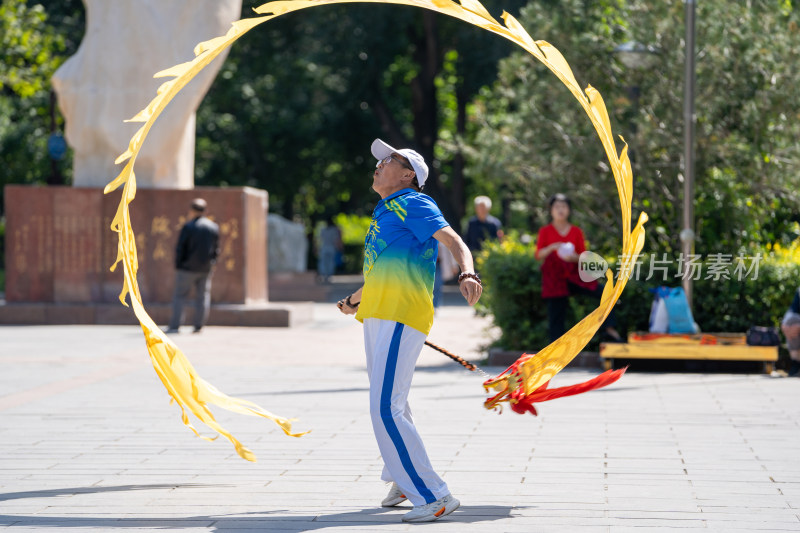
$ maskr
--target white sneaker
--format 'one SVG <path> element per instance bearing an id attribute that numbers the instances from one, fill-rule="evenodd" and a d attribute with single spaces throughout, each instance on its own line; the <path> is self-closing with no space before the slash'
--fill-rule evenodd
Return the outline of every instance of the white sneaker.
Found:
<path id="1" fill-rule="evenodd" d="M 413 510 L 403 516 L 402 521 L 407 522 L 429 522 L 434 521 L 453 512 L 460 506 L 460 502 L 451 495 L 448 495 L 432 503 L 414 507 Z"/>
<path id="2" fill-rule="evenodd" d="M 402 490 L 394 481 L 388 494 L 381 503 L 382 507 L 392 507 L 397 505 L 401 503 L 407 499 Z"/>

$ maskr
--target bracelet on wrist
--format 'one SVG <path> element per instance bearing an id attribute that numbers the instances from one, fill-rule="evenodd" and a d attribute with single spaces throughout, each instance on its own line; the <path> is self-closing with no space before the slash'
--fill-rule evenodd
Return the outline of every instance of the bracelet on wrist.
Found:
<path id="1" fill-rule="evenodd" d="M 459 284 L 466 279 L 471 279 L 475 280 L 478 284 L 482 286 L 482 283 L 480 278 L 478 274 L 474 272 L 463 272 L 459 275 L 458 280 Z"/>
<path id="2" fill-rule="evenodd" d="M 351 308 L 357 309 L 359 307 L 360 303 L 360 302 L 355 303 L 355 304 L 351 302 L 351 296 L 353 295 L 349 295 L 346 299 L 346 304 Z"/>

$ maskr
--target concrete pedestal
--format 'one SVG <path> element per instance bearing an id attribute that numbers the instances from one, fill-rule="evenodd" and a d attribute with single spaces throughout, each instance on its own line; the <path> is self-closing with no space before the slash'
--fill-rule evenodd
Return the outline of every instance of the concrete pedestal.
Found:
<path id="1" fill-rule="evenodd" d="M 114 272 L 109 271 L 117 256 L 118 238 L 109 228 L 119 203 L 121 190 L 105 196 L 100 188 L 6 186 L 5 192 L 6 234 L 6 304 L 0 311 L 0 323 L 121 323 L 114 306 L 133 317 L 133 312 L 119 305 L 118 296 L 122 286 L 121 266 Z M 208 203 L 208 216 L 220 224 L 220 254 L 212 280 L 212 308 L 208 325 L 234 325 L 291 325 L 291 318 L 277 320 L 268 316 L 272 311 L 284 317 L 288 310 L 268 305 L 267 266 L 267 217 L 268 197 L 266 191 L 249 188 L 198 188 L 191 190 L 140 189 L 131 207 L 131 221 L 136 235 L 139 265 L 138 282 L 145 308 L 156 310 L 171 303 L 174 284 L 174 249 L 180 229 L 187 219 L 192 198 L 203 197 Z M 232 308 L 240 315 L 252 312 L 256 318 L 231 319 Z M 228 306 L 226 313 L 221 306 Z"/>

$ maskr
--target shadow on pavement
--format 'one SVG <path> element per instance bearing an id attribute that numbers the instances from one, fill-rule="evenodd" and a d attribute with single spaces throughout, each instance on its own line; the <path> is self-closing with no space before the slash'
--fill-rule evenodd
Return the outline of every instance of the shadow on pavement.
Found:
<path id="1" fill-rule="evenodd" d="M 204 527 L 216 532 L 249 529 L 277 530 L 290 532 L 311 531 L 333 527 L 383 525 L 400 525 L 402 514 L 410 510 L 410 506 L 394 508 L 374 508 L 335 513 L 289 514 L 287 510 L 261 511 L 231 515 L 210 515 L 175 517 L 128 517 L 124 518 L 84 516 L 0 515 L 0 527 L 12 526 L 34 528 L 95 528 L 103 530 L 132 528 L 183 529 L 190 527 Z M 157 489 L 198 488 L 217 487 L 221 490 L 232 485 L 206 484 L 151 484 L 147 485 L 132 485 L 85 487 L 39 490 L 0 494 L 0 501 L 30 498 L 44 498 L 87 494 Z M 481 506 L 462 506 L 452 514 L 439 521 L 465 524 L 489 522 L 511 517 L 512 506 L 485 505 Z M 271 516 L 276 513 L 286 513 L 279 516 Z"/>
<path id="2" fill-rule="evenodd" d="M 70 496 L 80 494 L 89 494 L 111 492 L 120 492 L 142 490 L 183 488 L 212 487 L 223 487 L 219 485 L 192 484 L 151 484 L 147 485 L 94 486 L 86 487 L 78 487 L 55 489 L 38 490 L 21 492 L 0 493 L 0 502 L 18 499 L 35 498 L 44 498 L 64 496 Z"/>
<path id="3" fill-rule="evenodd" d="M 402 525 L 402 513 L 387 509 L 365 509 L 365 510 L 326 514 L 283 514 L 279 516 L 271 516 L 269 511 L 227 516 L 219 515 L 150 518 L 146 517 L 115 518 L 111 517 L 71 516 L 30 516 L 0 515 L 0 526 L 9 526 L 33 528 L 89 528 L 101 530 L 123 529 L 127 528 L 184 529 L 188 527 L 201 527 L 215 532 L 253 530 L 296 532 L 321 530 L 329 528 Z M 452 514 L 437 522 L 472 524 L 490 522 L 510 517 L 512 506 L 463 506 Z"/>

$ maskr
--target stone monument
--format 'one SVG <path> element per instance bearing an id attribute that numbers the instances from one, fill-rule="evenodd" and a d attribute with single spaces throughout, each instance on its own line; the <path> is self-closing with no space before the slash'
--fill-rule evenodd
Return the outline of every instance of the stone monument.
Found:
<path id="1" fill-rule="evenodd" d="M 163 81 L 152 77 L 156 72 L 192 59 L 196 43 L 224 34 L 241 13 L 241 0 L 84 0 L 86 11 L 86 32 L 78 51 L 58 69 L 52 80 L 60 108 L 66 120 L 65 138 L 74 151 L 74 187 L 103 187 L 120 172 L 113 160 L 126 149 L 131 137 L 141 125 L 122 122 L 132 117 L 150 101 Z M 192 189 L 194 181 L 195 112 L 224 60 L 224 53 L 191 82 L 168 107 L 149 135 L 136 163 L 137 185 L 142 188 L 167 188 Z"/>
<path id="2" fill-rule="evenodd" d="M 282 272 L 303 273 L 307 271 L 308 251 L 308 244 L 305 226 L 300 223 L 293 222 L 277 214 L 268 214 L 268 232 L 270 237 L 268 245 L 269 269 L 270 273 Z"/>
<path id="3" fill-rule="evenodd" d="M 151 78 L 154 73 L 192 58 L 195 44 L 224 34 L 240 14 L 242 0 L 85 0 L 87 31 L 77 53 L 63 64 L 52 79 L 66 123 L 66 139 L 74 151 L 74 187 L 41 187 L 7 186 L 5 194 L 7 225 L 6 252 L 6 306 L 0 306 L 0 323 L 137 323 L 132 311 L 121 306 L 116 298 L 122 286 L 121 266 L 112 274 L 108 269 L 116 257 L 117 235 L 109 229 L 121 192 L 103 195 L 102 188 L 120 172 L 114 161 L 125 149 L 139 125 L 125 123 L 152 99 L 161 81 Z M 220 224 L 222 253 L 212 280 L 212 307 L 208 323 L 230 325 L 284 325 L 305 319 L 310 310 L 292 314 L 267 303 L 267 191 L 245 188 L 206 188 L 194 190 L 195 112 L 224 59 L 220 58 L 187 86 L 156 123 L 136 161 L 137 195 L 131 207 L 133 229 L 136 233 L 140 268 L 138 280 L 145 305 L 155 322 L 166 323 L 174 280 L 174 247 L 191 199 L 200 195 L 208 201 L 210 215 Z"/>

